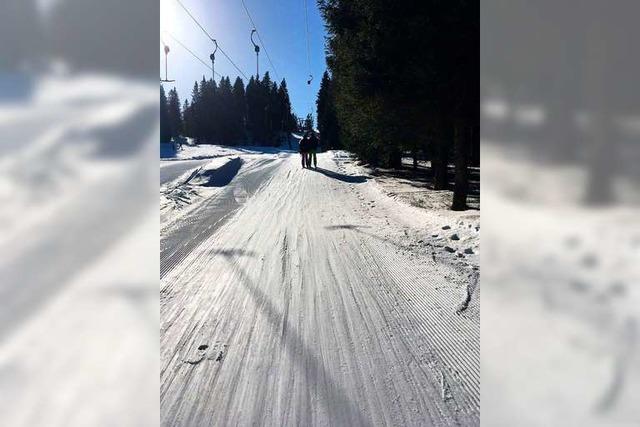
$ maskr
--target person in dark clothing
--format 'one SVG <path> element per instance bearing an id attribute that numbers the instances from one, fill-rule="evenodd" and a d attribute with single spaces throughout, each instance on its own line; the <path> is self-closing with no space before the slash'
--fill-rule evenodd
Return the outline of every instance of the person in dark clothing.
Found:
<path id="1" fill-rule="evenodd" d="M 317 169 L 317 158 L 316 154 L 318 149 L 319 142 L 315 134 L 312 130 L 308 139 L 308 149 L 307 166 L 311 168 L 311 163 L 313 163 L 314 168 Z"/>
<path id="2" fill-rule="evenodd" d="M 309 146 L 309 141 L 308 134 L 304 134 L 304 135 L 299 144 L 299 149 L 301 156 L 302 167 L 304 168 L 309 166 L 308 163 L 308 158 L 307 158 Z"/>

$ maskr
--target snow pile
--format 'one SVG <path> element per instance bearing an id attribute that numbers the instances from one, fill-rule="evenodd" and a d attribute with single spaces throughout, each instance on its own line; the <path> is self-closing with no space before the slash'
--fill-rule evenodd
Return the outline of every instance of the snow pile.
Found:
<path id="1" fill-rule="evenodd" d="M 169 222 L 175 221 L 193 209 L 197 207 L 198 203 L 208 197 L 213 197 L 217 192 L 217 187 L 223 187 L 229 183 L 238 172 L 243 164 L 243 159 L 237 157 L 218 157 L 208 161 L 203 165 L 192 169 L 187 166 L 184 173 L 180 177 L 161 186 L 160 191 L 160 202 L 161 226 L 164 227 Z"/>

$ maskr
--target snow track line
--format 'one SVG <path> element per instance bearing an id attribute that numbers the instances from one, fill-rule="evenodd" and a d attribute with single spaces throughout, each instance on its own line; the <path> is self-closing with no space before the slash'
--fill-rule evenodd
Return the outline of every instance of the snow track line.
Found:
<path id="1" fill-rule="evenodd" d="M 300 169 L 297 157 L 291 156 L 265 180 L 259 191 L 179 262 L 163 279 L 161 306 L 161 425 L 431 425 L 436 426 L 479 425 L 479 322 L 476 315 L 477 291 L 470 295 L 469 309 L 463 316 L 455 313 L 467 280 L 466 272 L 444 264 L 431 262 L 430 253 L 413 253 L 408 245 L 398 245 L 388 238 L 395 229 L 380 230 L 375 224 L 384 224 L 384 218 L 362 204 L 356 194 L 369 186 L 338 173 L 322 174 Z M 205 359 L 193 366 L 180 360 L 198 360 L 198 346 L 230 345 L 222 361 Z M 370 231 L 341 227 L 339 224 L 371 223 Z M 320 166 L 330 163 L 326 155 L 320 155 Z"/>
<path id="2" fill-rule="evenodd" d="M 433 308 L 426 305 L 426 301 L 419 298 L 411 298 L 411 301 L 416 301 L 418 307 L 413 308 L 411 304 L 403 304 L 403 309 L 414 319 L 426 318 L 428 322 L 408 322 L 419 330 L 423 330 L 423 336 L 427 337 L 431 347 L 441 351 L 434 351 L 440 358 L 440 365 L 452 373 L 458 371 L 463 373 L 471 380 L 469 385 L 461 383 L 462 387 L 470 392 L 470 404 L 479 410 L 479 349 L 474 348 L 473 342 L 470 349 L 466 343 L 456 344 L 451 343 L 454 338 L 451 334 L 452 325 L 435 315 Z M 385 255 L 389 252 L 374 251 L 378 254 L 368 257 L 371 261 L 383 275 L 381 281 L 385 284 L 395 284 L 399 289 L 407 290 L 409 284 L 415 285 L 415 280 L 410 280 L 402 270 L 398 268 L 396 263 L 390 263 Z M 451 310 L 443 310 L 443 314 L 448 315 L 452 324 L 456 317 L 450 315 Z M 450 299 L 452 308 L 455 303 L 455 299 Z M 387 272 L 395 272 L 392 276 Z M 368 248 L 375 248 L 374 244 Z M 474 329 L 478 330 L 479 324 Z M 477 339 L 472 341 L 477 343 Z"/>
<path id="3" fill-rule="evenodd" d="M 273 165 L 269 165 L 257 170 L 250 170 L 240 174 L 224 189 L 223 193 L 207 201 L 188 216 L 178 228 L 165 233 L 161 241 L 161 264 L 160 275 L 161 279 L 190 253 L 193 249 L 210 236 L 241 207 L 235 198 L 234 190 L 241 187 L 249 196 L 260 190 L 266 180 L 279 166 L 281 162 L 277 162 Z"/>

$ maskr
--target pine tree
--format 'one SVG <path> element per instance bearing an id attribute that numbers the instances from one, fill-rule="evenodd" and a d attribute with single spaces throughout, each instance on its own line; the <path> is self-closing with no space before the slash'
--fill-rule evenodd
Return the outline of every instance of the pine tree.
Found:
<path id="1" fill-rule="evenodd" d="M 294 131 L 297 127 L 297 121 L 295 117 L 292 112 L 291 102 L 290 99 L 286 82 L 284 78 L 283 79 L 278 90 L 278 95 L 280 106 L 282 112 L 281 117 L 281 128 L 283 132 L 289 133 Z"/>
<path id="2" fill-rule="evenodd" d="M 231 83 L 228 77 L 223 77 L 220 81 L 216 96 L 216 102 L 218 106 L 218 110 L 216 115 L 216 119 L 219 139 L 222 144 L 230 144 L 233 140 L 234 136 L 233 121 L 233 99 Z"/>
<path id="3" fill-rule="evenodd" d="M 237 77 L 234 83 L 232 91 L 232 108 L 233 114 L 232 119 L 233 127 L 232 125 L 233 132 L 232 132 L 234 143 L 244 139 L 246 121 L 246 106 L 245 89 L 244 84 L 241 78 Z"/>
<path id="4" fill-rule="evenodd" d="M 199 82 L 195 82 L 192 91 L 192 98 L 190 116 L 190 123 L 192 135 L 195 139 L 196 143 L 200 143 L 203 136 L 202 124 L 203 118 L 203 108 L 200 95 L 200 89 L 198 83 Z"/>
<path id="5" fill-rule="evenodd" d="M 270 87 L 268 103 L 268 108 L 269 114 L 267 119 L 268 121 L 267 126 L 269 138 L 275 146 L 279 145 L 278 137 L 279 137 L 282 131 L 282 121 L 283 113 L 278 91 L 278 87 L 277 83 L 273 82 Z"/>
<path id="6" fill-rule="evenodd" d="M 193 137 L 193 130 L 192 109 L 188 100 L 185 100 L 183 106 L 182 112 L 183 120 L 183 132 L 184 136 L 189 137 Z"/>
<path id="7" fill-rule="evenodd" d="M 466 129 L 478 127 L 479 81 L 479 2 L 464 0 L 424 0 L 420 2 L 401 0 L 390 2 L 386 0 L 320 0 L 319 4 L 328 32 L 327 60 L 334 88 L 333 93 L 341 140 L 348 148 L 373 165 L 400 166 L 403 151 L 427 146 L 432 154 L 436 188 L 447 187 L 447 166 L 454 135 L 468 135 Z M 477 137 L 456 139 L 457 144 L 476 147 L 479 142 Z M 466 194 L 466 187 L 462 184 L 465 171 L 459 171 L 458 194 Z M 462 156 L 456 163 L 458 169 L 466 167 Z M 456 155 L 462 154 L 462 149 L 455 149 Z"/>
<path id="8" fill-rule="evenodd" d="M 260 82 L 259 87 L 259 102 L 257 108 L 259 109 L 258 113 L 262 116 L 259 120 L 260 124 L 259 140 L 261 141 L 261 145 L 268 145 L 272 135 L 271 114 L 272 106 L 270 102 L 271 96 L 272 83 L 269 72 L 267 71 Z"/>
<path id="9" fill-rule="evenodd" d="M 217 86 L 215 81 L 211 79 L 207 80 L 203 77 L 200 83 L 200 98 L 202 118 L 200 123 L 202 136 L 203 141 L 209 144 L 215 143 L 218 137 L 218 107 L 216 98 Z"/>
<path id="10" fill-rule="evenodd" d="M 259 111 L 258 101 L 259 93 L 259 89 L 258 87 L 259 83 L 252 75 L 246 87 L 246 102 L 247 108 L 246 127 L 252 138 L 252 143 L 256 144 L 258 139 L 258 135 L 260 128 L 260 119 L 262 116 Z"/>
<path id="11" fill-rule="evenodd" d="M 160 142 L 169 142 L 171 138 L 171 127 L 169 118 L 168 105 L 167 100 L 164 89 L 162 85 L 160 85 Z"/>
<path id="12" fill-rule="evenodd" d="M 303 126 L 305 131 L 310 131 L 314 130 L 314 121 L 313 117 L 311 113 L 308 113 L 304 121 L 304 126 Z"/>
<path id="13" fill-rule="evenodd" d="M 336 114 L 335 105 L 333 97 L 333 84 L 328 72 L 324 72 L 316 102 L 317 110 L 317 115 L 318 129 L 320 133 L 323 146 L 327 148 L 340 148 L 338 120 Z"/>
<path id="14" fill-rule="evenodd" d="M 168 104 L 168 116 L 169 120 L 170 130 L 171 137 L 178 137 L 182 132 L 183 126 L 183 122 L 180 102 L 176 88 L 174 88 L 169 91 Z"/>

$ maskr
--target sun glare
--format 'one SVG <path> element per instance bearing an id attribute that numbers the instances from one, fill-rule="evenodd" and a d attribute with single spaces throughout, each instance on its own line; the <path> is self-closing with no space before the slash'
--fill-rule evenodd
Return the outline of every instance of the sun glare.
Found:
<path id="1" fill-rule="evenodd" d="M 175 0 L 161 0 L 160 7 L 160 27 L 161 33 L 166 32 L 172 33 L 176 29 L 174 28 L 175 24 Z"/>

